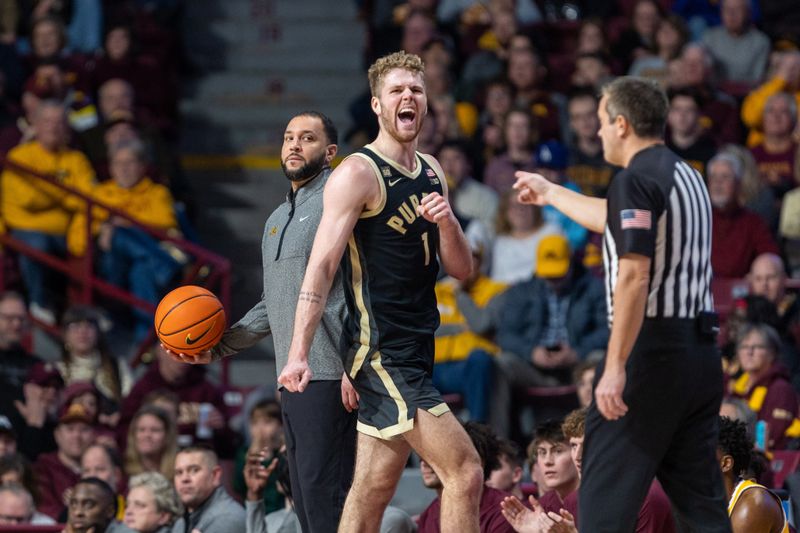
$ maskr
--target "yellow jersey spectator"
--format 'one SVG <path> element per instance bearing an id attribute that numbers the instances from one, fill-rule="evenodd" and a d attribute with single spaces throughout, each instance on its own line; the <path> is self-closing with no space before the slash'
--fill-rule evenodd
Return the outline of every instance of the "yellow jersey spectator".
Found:
<path id="1" fill-rule="evenodd" d="M 33 174 L 6 167 L 0 178 L 0 186 L 2 215 L 6 225 L 12 236 L 30 246 L 45 253 L 64 256 L 66 251 L 66 233 L 73 215 L 82 208 L 83 202 L 76 196 L 47 181 L 37 178 Z M 37 173 L 50 176 L 62 184 L 86 193 L 90 191 L 95 179 L 94 171 L 86 157 L 80 152 L 69 147 L 69 133 L 64 105 L 55 101 L 42 101 L 33 118 L 34 140 L 18 145 L 8 153 L 8 159 Z M 21 273 L 27 290 L 32 314 L 46 323 L 55 324 L 53 309 L 57 296 L 53 271 L 21 253 L 19 259 Z"/>

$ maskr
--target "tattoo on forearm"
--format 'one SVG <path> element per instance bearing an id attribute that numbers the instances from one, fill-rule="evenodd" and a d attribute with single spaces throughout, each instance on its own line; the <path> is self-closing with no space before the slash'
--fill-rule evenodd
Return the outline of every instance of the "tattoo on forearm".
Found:
<path id="1" fill-rule="evenodd" d="M 318 293 L 311 291 L 301 291 L 299 294 L 299 301 L 304 301 L 309 302 L 313 304 L 317 304 L 321 302 L 322 295 Z"/>

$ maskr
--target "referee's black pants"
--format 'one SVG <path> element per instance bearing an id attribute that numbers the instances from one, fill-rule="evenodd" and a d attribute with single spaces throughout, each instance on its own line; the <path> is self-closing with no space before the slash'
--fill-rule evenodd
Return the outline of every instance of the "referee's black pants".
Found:
<path id="1" fill-rule="evenodd" d="M 624 417 L 615 421 L 604 420 L 593 401 L 587 414 L 579 503 L 579 525 L 582 532 L 633 532 L 639 510 L 653 478 L 657 476 L 669 498 L 683 531 L 702 532 L 730 532 L 723 482 L 716 454 L 718 435 L 718 414 L 723 392 L 721 362 L 712 336 L 700 332 L 695 320 L 677 319 L 646 319 L 626 366 L 627 378 L 623 398 L 629 410 Z M 603 366 L 596 372 L 599 380 Z"/>
<path id="2" fill-rule="evenodd" d="M 303 393 L 293 393 L 282 389 L 281 398 L 292 499 L 303 533 L 336 533 L 346 496 L 351 484 L 354 470 L 357 412 L 349 413 L 344 409 L 341 398 L 341 380 L 331 381 L 311 381 Z"/>

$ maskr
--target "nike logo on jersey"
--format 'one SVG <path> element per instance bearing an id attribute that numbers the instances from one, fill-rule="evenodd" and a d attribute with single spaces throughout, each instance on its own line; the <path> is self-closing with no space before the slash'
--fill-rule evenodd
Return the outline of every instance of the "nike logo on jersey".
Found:
<path id="1" fill-rule="evenodd" d="M 394 180 L 389 180 L 388 183 L 390 187 L 391 187 L 398 183 L 403 178 L 398 178 Z"/>
<path id="2" fill-rule="evenodd" d="M 200 340 L 212 329 L 213 325 L 212 325 L 201 334 L 195 338 L 193 340 L 191 337 L 191 333 L 187 334 L 185 341 L 187 345 L 192 345 L 196 343 Z"/>
<path id="3" fill-rule="evenodd" d="M 307 215 L 307 216 L 299 218 L 299 222 L 301 222 L 307 219 L 311 215 Z"/>

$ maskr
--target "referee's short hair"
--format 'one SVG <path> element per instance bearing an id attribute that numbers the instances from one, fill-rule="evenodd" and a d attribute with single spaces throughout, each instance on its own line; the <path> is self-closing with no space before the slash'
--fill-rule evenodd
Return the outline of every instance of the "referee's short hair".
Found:
<path id="1" fill-rule="evenodd" d="M 614 121 L 618 116 L 623 116 L 631 126 L 634 132 L 638 137 L 650 139 L 654 138 L 663 139 L 669 105 L 666 95 L 657 82 L 639 77 L 625 76 L 617 78 L 604 86 L 601 93 L 607 97 L 606 110 L 610 121 Z"/>

